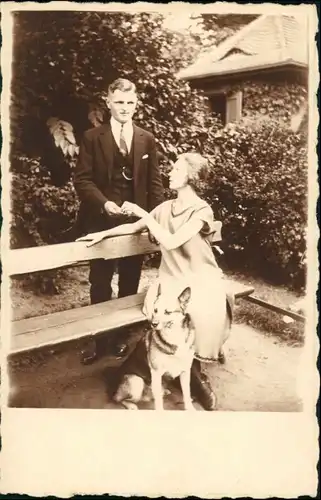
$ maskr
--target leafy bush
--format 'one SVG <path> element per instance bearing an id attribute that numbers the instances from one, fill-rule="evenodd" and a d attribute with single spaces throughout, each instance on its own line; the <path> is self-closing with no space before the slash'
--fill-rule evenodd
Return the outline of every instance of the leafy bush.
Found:
<path id="1" fill-rule="evenodd" d="M 225 130 L 216 132 L 211 139 L 217 148 L 216 154 L 209 155 L 211 163 L 211 179 L 206 187 L 201 187 L 202 194 L 209 202 L 224 224 L 224 237 L 226 256 L 230 264 L 240 268 L 246 266 L 260 272 L 261 276 L 272 279 L 277 282 L 291 284 L 297 287 L 303 286 L 305 277 L 305 261 L 307 213 L 307 151 L 304 137 L 280 125 L 264 123 L 254 128 L 240 124 L 228 126 Z"/>
<path id="2" fill-rule="evenodd" d="M 11 225 L 11 247 L 16 248 L 22 248 L 39 245 L 56 243 L 64 239 L 63 234 L 70 229 L 75 219 L 79 203 L 71 180 L 58 188 L 52 182 L 51 175 L 47 168 L 42 165 L 39 160 L 20 156 L 12 158 L 12 183 L 11 210 L 12 214 Z"/>

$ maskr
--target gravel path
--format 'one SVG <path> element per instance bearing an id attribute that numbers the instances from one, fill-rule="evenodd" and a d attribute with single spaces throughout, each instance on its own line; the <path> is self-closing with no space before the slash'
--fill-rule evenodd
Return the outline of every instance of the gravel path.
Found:
<path id="1" fill-rule="evenodd" d="M 218 400 L 218 410 L 233 411 L 276 411 L 289 412 L 302 410 L 302 403 L 296 391 L 299 361 L 302 348 L 290 346 L 280 342 L 273 336 L 268 337 L 250 327 L 242 325 L 234 325 L 231 336 L 226 345 L 227 363 L 224 365 L 208 366 L 208 372 L 212 380 Z M 62 347 L 58 350 L 42 352 L 12 360 L 9 365 L 12 390 L 9 405 L 17 407 L 67 408 L 117 408 L 115 404 L 108 400 L 106 386 L 111 380 L 119 362 L 113 358 L 107 356 L 90 366 L 82 366 L 80 362 L 80 345 L 70 344 Z M 165 409 L 182 409 L 181 396 L 177 390 L 165 397 Z M 141 404 L 142 408 L 153 408 L 153 401 Z M 137 335 L 137 330 L 129 334 L 129 338 L 132 343 Z"/>

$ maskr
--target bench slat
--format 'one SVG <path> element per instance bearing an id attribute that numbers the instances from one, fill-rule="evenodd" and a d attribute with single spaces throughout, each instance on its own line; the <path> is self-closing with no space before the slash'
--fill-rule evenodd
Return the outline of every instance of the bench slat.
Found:
<path id="1" fill-rule="evenodd" d="M 276 305 L 272 304 L 257 297 L 248 296 L 244 298 L 250 302 L 254 304 L 258 305 L 272 311 L 289 317 L 293 319 L 294 320 L 299 321 L 303 323 L 305 322 L 305 317 L 302 315 L 292 311 Z"/>
<path id="2" fill-rule="evenodd" d="M 153 253 L 159 251 L 159 247 L 149 241 L 147 232 L 139 234 L 129 235 L 105 239 L 93 246 L 88 248 L 87 243 L 82 241 L 19 249 L 10 250 L 7 255 L 6 264 L 6 268 L 11 276 L 71 266 L 82 262 L 85 263 L 91 260 L 101 258 L 115 259 L 134 255 L 147 254 Z"/>
<path id="3" fill-rule="evenodd" d="M 101 258 L 115 259 L 129 256 L 154 253 L 159 251 L 159 246 L 149 241 L 148 232 L 138 234 L 126 235 L 105 239 L 93 246 L 88 248 L 87 243 L 82 241 L 43 246 L 9 250 L 6 254 L 6 269 L 10 276 L 15 276 L 29 273 L 54 269 L 71 266 L 81 263 L 85 263 L 91 260 Z M 213 239 L 213 243 L 221 241 L 221 236 L 220 229 L 221 223 L 217 221 L 218 230 L 216 232 Z"/>
<path id="4" fill-rule="evenodd" d="M 227 286 L 229 291 L 234 294 L 235 298 L 242 298 L 250 295 L 254 292 L 254 288 L 252 286 L 243 284 L 230 279 L 226 279 Z"/>
<path id="5" fill-rule="evenodd" d="M 13 333 L 11 351 L 12 354 L 52 345 L 59 344 L 73 340 L 78 340 L 88 336 L 117 329 L 122 327 L 140 323 L 146 319 L 142 312 L 142 306 L 144 295 L 140 294 L 139 296 L 135 296 L 118 299 L 98 305 L 103 307 L 104 311 L 102 314 L 102 307 L 99 314 L 91 314 L 80 320 L 73 319 L 69 321 L 65 314 L 64 322 L 57 323 L 56 312 L 52 326 L 44 325 L 40 330 L 38 320 L 42 318 L 31 318 L 28 320 L 23 320 L 27 330 L 23 332 L 19 321 L 13 323 Z M 91 313 L 97 313 L 97 305 L 92 306 L 87 306 L 86 309 L 91 309 Z M 33 319 L 37 320 L 35 323 L 36 328 L 33 328 Z"/>
<path id="6" fill-rule="evenodd" d="M 112 300 L 107 302 L 50 314 L 45 316 L 25 319 L 12 322 L 12 337 L 11 354 L 28 351 L 73 340 L 77 340 L 92 335 L 117 329 L 126 326 L 137 324 L 145 320 L 142 310 L 145 292 L 131 296 Z M 255 290 L 251 287 L 240 284 L 231 280 L 227 280 L 229 288 L 234 294 L 237 299 L 249 295 Z"/>
<path id="7" fill-rule="evenodd" d="M 75 322 L 81 322 L 84 320 L 109 314 L 120 309 L 124 309 L 137 306 L 142 304 L 146 293 L 140 293 L 138 294 L 93 305 L 90 305 L 53 313 L 46 315 L 34 317 L 13 321 L 12 326 L 12 332 L 14 336 L 25 334 L 31 332 L 36 332 L 45 329 L 58 327 L 64 324 Z"/>

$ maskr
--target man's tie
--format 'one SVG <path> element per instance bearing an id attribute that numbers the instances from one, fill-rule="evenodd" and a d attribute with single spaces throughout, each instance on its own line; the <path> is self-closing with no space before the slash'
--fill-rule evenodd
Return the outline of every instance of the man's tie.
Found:
<path id="1" fill-rule="evenodd" d="M 124 135 L 124 131 L 123 126 L 124 128 L 123 124 L 121 127 L 120 136 L 119 147 L 121 152 L 123 156 L 127 156 L 128 154 L 128 150 Z"/>

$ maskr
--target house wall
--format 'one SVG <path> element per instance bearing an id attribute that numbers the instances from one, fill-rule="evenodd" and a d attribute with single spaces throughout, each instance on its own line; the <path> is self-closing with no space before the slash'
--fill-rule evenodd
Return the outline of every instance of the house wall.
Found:
<path id="1" fill-rule="evenodd" d="M 306 106 L 308 97 L 307 86 L 301 82 L 287 81 L 283 79 L 274 80 L 268 77 L 259 79 L 255 78 L 229 84 L 225 84 L 218 86 L 214 86 L 206 92 L 209 94 L 223 93 L 227 96 L 232 95 L 238 91 L 242 91 L 242 106 L 241 119 L 249 124 L 257 121 L 274 120 L 290 126 L 293 119 L 297 114 L 302 113 L 302 109 Z"/>

